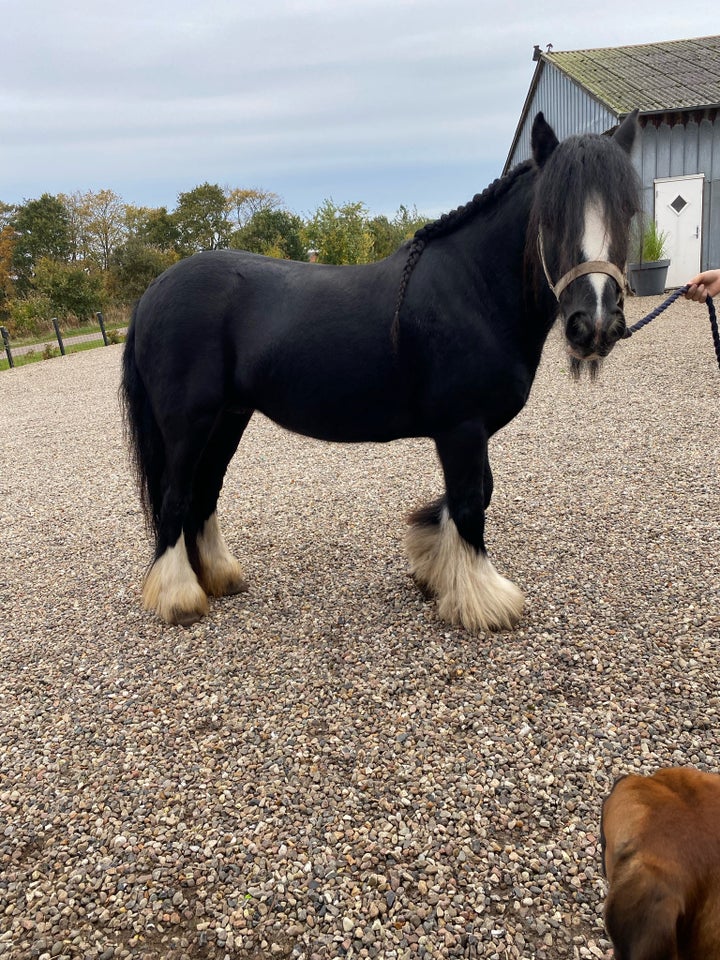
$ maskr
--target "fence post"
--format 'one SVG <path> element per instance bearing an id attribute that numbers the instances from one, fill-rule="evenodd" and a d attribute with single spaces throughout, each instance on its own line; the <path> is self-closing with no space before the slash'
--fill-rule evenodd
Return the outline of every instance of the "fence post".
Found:
<path id="1" fill-rule="evenodd" d="M 100 328 L 105 346 L 109 346 L 109 341 L 106 332 L 103 316 L 101 312 L 97 312 L 96 315 Z"/>
<path id="2" fill-rule="evenodd" d="M 14 361 L 11 350 L 8 330 L 3 325 L 0 329 L 0 334 L 2 337 L 10 368 L 14 367 Z"/>
<path id="3" fill-rule="evenodd" d="M 59 344 L 60 351 L 62 356 L 65 356 L 66 352 L 61 334 L 58 323 L 57 318 L 53 318 L 52 321 L 55 331 L 56 336 Z"/>

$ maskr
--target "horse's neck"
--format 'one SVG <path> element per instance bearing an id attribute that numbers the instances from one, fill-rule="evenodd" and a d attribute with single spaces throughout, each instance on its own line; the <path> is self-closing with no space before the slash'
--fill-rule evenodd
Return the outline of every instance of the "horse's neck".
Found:
<path id="1" fill-rule="evenodd" d="M 528 235 L 534 231 L 530 223 L 535 177 L 530 171 L 517 179 L 505 194 L 499 197 L 497 202 L 480 208 L 474 217 L 454 234 L 447 237 L 447 243 L 453 247 L 456 255 L 469 264 L 470 269 L 477 271 L 494 297 L 506 302 L 508 310 L 531 314 L 525 319 L 535 322 L 551 323 L 557 305 L 543 277 L 537 249 L 536 239 Z"/>
<path id="2" fill-rule="evenodd" d="M 543 347 L 557 314 L 557 303 L 546 282 L 540 266 L 536 242 L 529 234 L 535 177 L 530 172 L 520 177 L 496 203 L 480 209 L 473 218 L 446 241 L 452 248 L 451 256 L 457 259 L 471 275 L 465 289 L 473 291 L 478 316 L 493 316 L 493 324 L 502 324 L 504 335 L 522 351 L 527 367 L 533 374 L 539 363 Z"/>
<path id="3" fill-rule="evenodd" d="M 494 200 L 491 196 L 464 225 L 447 238 L 449 243 L 464 251 L 464 255 L 484 274 L 487 281 L 492 281 L 492 277 L 500 271 L 505 278 L 520 278 L 523 272 L 525 240 L 532 201 L 532 186 L 534 178 L 530 173 L 525 173 Z"/>

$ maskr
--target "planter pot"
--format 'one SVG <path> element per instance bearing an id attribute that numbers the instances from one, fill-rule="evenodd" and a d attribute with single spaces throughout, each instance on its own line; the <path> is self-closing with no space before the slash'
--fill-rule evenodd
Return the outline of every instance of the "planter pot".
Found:
<path id="1" fill-rule="evenodd" d="M 650 296 L 662 294 L 666 288 L 666 281 L 670 260 L 649 261 L 641 263 L 628 264 L 628 272 L 629 284 L 636 296 Z"/>

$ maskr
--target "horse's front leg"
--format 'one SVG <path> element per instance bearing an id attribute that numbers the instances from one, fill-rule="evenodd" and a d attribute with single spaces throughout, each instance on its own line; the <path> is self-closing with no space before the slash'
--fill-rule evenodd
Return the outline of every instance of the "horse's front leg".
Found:
<path id="1" fill-rule="evenodd" d="M 467 424 L 436 439 L 436 445 L 445 476 L 447 496 L 411 514 L 406 544 L 413 576 L 423 588 L 436 596 L 439 615 L 444 619 L 473 631 L 506 629 L 514 626 L 521 617 L 524 603 L 522 592 L 510 581 L 498 574 L 487 555 L 484 540 L 485 510 L 490 498 L 492 479 L 487 456 L 487 438 L 483 428 L 476 424 Z"/>

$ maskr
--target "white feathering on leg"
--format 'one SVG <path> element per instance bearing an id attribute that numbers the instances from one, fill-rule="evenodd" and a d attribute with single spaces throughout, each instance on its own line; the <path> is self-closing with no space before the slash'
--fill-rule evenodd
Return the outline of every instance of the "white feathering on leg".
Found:
<path id="1" fill-rule="evenodd" d="M 233 557 L 226 545 L 221 532 L 216 511 L 206 521 L 200 534 L 197 539 L 197 545 L 200 570 L 200 582 L 208 594 L 219 597 L 243 592 L 248 589 L 240 563 Z"/>
<path id="2" fill-rule="evenodd" d="M 154 563 L 148 572 L 143 585 L 143 602 L 145 609 L 155 611 L 161 619 L 173 624 L 188 625 L 197 621 L 208 612 L 208 599 L 189 562 L 183 533 L 175 545 L 167 549 Z"/>
<path id="3" fill-rule="evenodd" d="M 515 625 L 521 617 L 524 605 L 523 594 L 511 581 L 499 575 L 487 556 L 477 551 L 461 537 L 445 506 L 438 525 L 411 525 L 405 540 L 412 573 L 416 580 L 436 596 L 438 612 L 441 618 L 453 624 L 459 624 L 470 630 L 495 630 L 509 628 Z"/>

